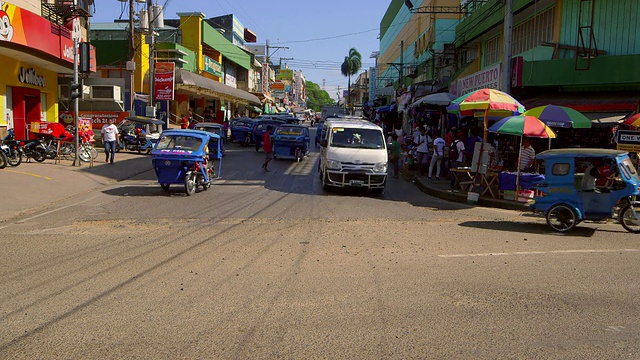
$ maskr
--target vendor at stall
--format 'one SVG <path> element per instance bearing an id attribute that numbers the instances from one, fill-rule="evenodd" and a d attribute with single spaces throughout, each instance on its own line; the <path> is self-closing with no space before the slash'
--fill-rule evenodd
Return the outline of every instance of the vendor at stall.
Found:
<path id="1" fill-rule="evenodd" d="M 534 169 L 534 162 L 536 153 L 534 149 L 531 145 L 530 139 L 524 137 L 522 145 L 520 149 L 520 165 L 519 170 L 522 172 L 532 172 Z"/>

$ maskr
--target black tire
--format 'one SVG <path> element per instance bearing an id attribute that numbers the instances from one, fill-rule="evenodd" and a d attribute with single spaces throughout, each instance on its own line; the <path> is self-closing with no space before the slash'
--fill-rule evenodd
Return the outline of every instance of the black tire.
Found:
<path id="1" fill-rule="evenodd" d="M 160 184 L 161 188 L 166 191 L 169 190 L 170 186 L 170 184 Z"/>
<path id="2" fill-rule="evenodd" d="M 211 182 L 209 181 L 207 182 L 202 184 L 204 192 L 205 191 L 207 191 L 211 186 Z"/>
<path id="3" fill-rule="evenodd" d="M 637 218 L 638 217 L 640 218 L 640 211 L 638 211 L 630 205 L 626 205 L 625 207 L 620 210 L 619 219 L 620 224 L 622 225 L 624 229 L 632 233 L 640 234 L 640 219 Z"/>
<path id="4" fill-rule="evenodd" d="M 7 158 L 9 165 L 14 167 L 20 165 L 22 161 L 22 156 L 21 152 L 17 150 L 13 150 L 10 155 L 7 156 Z"/>
<path id="5" fill-rule="evenodd" d="M 4 169 L 8 164 L 8 160 L 4 152 L 0 150 L 0 169 Z"/>
<path id="6" fill-rule="evenodd" d="M 260 148 L 259 145 L 256 145 L 255 148 L 256 152 L 259 152 Z"/>
<path id="7" fill-rule="evenodd" d="M 302 153 L 301 149 L 300 148 L 296 148 L 295 152 L 295 156 L 296 162 L 300 162 L 302 157 L 301 153 Z"/>
<path id="8" fill-rule="evenodd" d="M 558 232 L 566 232 L 573 229 L 579 221 L 573 208 L 568 205 L 564 204 L 557 204 L 550 208 L 546 215 L 546 220 L 548 225 L 554 230 Z"/>
<path id="9" fill-rule="evenodd" d="M 195 193 L 196 185 L 196 175 L 194 172 L 190 171 L 186 173 L 185 178 L 185 183 L 184 185 L 185 189 L 185 193 L 189 196 L 193 195 Z"/>
<path id="10" fill-rule="evenodd" d="M 44 150 L 39 148 L 36 148 L 32 153 L 32 158 L 37 162 L 42 162 L 46 160 L 46 154 Z"/>

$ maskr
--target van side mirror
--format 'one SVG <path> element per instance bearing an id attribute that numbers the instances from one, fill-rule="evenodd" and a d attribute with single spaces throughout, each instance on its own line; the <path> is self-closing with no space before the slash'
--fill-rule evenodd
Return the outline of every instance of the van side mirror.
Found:
<path id="1" fill-rule="evenodd" d="M 323 147 L 327 147 L 328 143 L 326 139 L 324 139 L 320 141 L 320 146 Z"/>

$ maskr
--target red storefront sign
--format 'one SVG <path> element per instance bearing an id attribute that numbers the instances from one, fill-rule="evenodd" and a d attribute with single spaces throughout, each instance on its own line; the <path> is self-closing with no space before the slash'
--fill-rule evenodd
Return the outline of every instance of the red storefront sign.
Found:
<path id="1" fill-rule="evenodd" d="M 175 68 L 175 64 L 171 62 L 158 62 L 155 64 L 154 87 L 154 100 L 167 100 L 169 101 L 174 100 L 175 76 L 174 73 Z"/>
<path id="2" fill-rule="evenodd" d="M 73 20 L 69 25 L 71 30 L 64 26 L 57 25 L 42 17 L 36 14 L 9 3 L 0 1 L 1 6 L 0 11 L 0 18 L 3 22 L 0 34 L 0 40 L 28 47 L 56 57 L 64 60 L 73 64 L 73 36 L 79 36 L 80 27 L 78 19 Z M 95 72 L 95 48 L 91 46 L 91 69 Z"/>

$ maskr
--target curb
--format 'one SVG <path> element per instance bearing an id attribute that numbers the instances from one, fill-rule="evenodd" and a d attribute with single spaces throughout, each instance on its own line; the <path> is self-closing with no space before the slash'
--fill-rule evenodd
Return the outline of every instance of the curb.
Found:
<path id="1" fill-rule="evenodd" d="M 400 170 L 401 176 L 407 181 L 414 183 L 423 193 L 449 201 L 467 204 L 467 197 L 465 194 L 459 193 L 436 189 L 427 185 L 423 179 L 412 174 Z M 531 211 L 530 207 L 523 203 L 498 199 L 480 198 L 478 201 L 477 206 L 494 208 L 499 208 L 507 210 L 524 211 Z"/>

